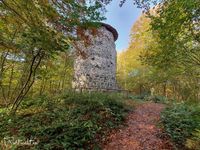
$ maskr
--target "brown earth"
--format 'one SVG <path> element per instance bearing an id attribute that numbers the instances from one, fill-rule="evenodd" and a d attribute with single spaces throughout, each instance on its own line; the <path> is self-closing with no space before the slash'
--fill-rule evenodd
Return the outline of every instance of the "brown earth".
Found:
<path id="1" fill-rule="evenodd" d="M 112 132 L 111 133 L 106 140 L 106 142 L 103 147 L 104 150 L 173 150 L 173 147 L 168 137 L 164 133 L 161 128 L 157 127 L 160 119 L 160 114 L 162 110 L 163 110 L 165 106 L 163 104 L 159 104 L 151 102 L 146 102 L 148 103 L 143 103 L 136 106 L 135 110 L 128 115 L 126 123 L 128 125 L 124 127 L 124 128 L 116 130 Z"/>

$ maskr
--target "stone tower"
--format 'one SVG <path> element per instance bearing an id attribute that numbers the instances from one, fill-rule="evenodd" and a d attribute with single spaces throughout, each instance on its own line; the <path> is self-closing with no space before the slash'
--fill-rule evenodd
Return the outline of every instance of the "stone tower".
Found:
<path id="1" fill-rule="evenodd" d="M 107 24 L 101 23 L 101 27 L 98 28 L 96 34 L 94 33 L 90 30 L 89 29 L 85 31 L 85 35 L 86 35 L 90 42 L 86 46 L 83 42 L 79 42 L 75 48 L 78 53 L 76 56 L 74 64 L 74 78 L 72 86 L 76 89 L 83 89 L 88 88 L 94 90 L 98 89 L 102 90 L 111 89 L 115 89 L 117 88 L 116 79 L 116 61 L 117 55 L 115 43 L 118 37 L 118 34 L 116 30 L 111 26 Z"/>

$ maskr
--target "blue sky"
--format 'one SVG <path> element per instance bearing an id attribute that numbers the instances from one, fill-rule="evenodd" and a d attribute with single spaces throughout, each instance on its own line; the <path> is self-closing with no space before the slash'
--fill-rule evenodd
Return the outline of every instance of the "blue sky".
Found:
<path id="1" fill-rule="evenodd" d="M 119 7 L 119 0 L 113 0 L 107 7 L 107 11 L 106 16 L 107 20 L 105 22 L 113 26 L 118 31 L 119 35 L 119 37 L 117 41 L 116 42 L 116 48 L 118 52 L 119 52 L 127 48 L 129 43 L 129 38 L 131 27 L 132 27 L 134 23 L 140 15 L 141 13 L 141 9 L 135 8 L 137 7 L 133 5 L 133 1 L 129 0 L 122 6 L 124 7 Z"/>

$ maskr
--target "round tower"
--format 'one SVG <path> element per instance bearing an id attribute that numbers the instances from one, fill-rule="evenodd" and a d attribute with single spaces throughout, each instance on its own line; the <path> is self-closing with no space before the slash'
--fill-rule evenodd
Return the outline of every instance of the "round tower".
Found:
<path id="1" fill-rule="evenodd" d="M 89 29 L 88 29 L 84 32 L 85 36 L 89 42 L 88 43 L 82 42 L 77 43 L 75 48 L 76 52 L 76 55 L 74 65 L 74 78 L 72 86 L 76 89 L 91 89 L 95 90 L 98 89 L 102 90 L 111 89 L 115 89 L 117 88 L 116 79 L 116 61 L 117 55 L 115 43 L 118 37 L 118 34 L 116 30 L 111 26 L 107 24 L 103 23 L 101 23 L 101 25 L 95 32 Z"/>

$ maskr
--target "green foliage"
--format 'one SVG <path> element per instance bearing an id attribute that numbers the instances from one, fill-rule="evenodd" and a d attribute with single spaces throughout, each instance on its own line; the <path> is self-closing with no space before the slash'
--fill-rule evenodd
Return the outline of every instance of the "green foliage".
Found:
<path id="1" fill-rule="evenodd" d="M 150 19 L 148 19 L 145 15 L 141 15 L 132 27 L 130 35 L 130 43 L 128 49 L 122 52 L 118 55 L 118 79 L 119 83 L 123 88 L 131 90 L 138 88 L 138 89 L 141 88 L 140 93 L 142 89 L 146 88 L 147 84 L 148 86 L 148 82 L 146 79 L 147 75 L 146 72 L 149 72 L 149 69 L 144 66 L 139 59 L 140 58 L 140 54 L 145 50 L 146 44 L 146 43 L 151 41 L 151 33 L 148 31 L 149 27 L 149 23 Z"/>
<path id="2" fill-rule="evenodd" d="M 161 118 L 164 125 L 164 127 L 167 133 L 169 134 L 173 141 L 177 143 L 177 146 L 181 147 L 182 146 L 186 144 L 186 141 L 187 139 L 192 137 L 193 131 L 194 133 L 197 128 L 199 131 L 200 127 L 200 108 L 199 106 L 195 104 L 179 103 L 174 103 L 163 112 Z"/>
<path id="3" fill-rule="evenodd" d="M 156 103 L 167 103 L 168 100 L 167 99 L 165 96 L 157 95 L 155 96 L 148 96 L 144 97 L 144 100 L 148 101 L 152 101 Z"/>
<path id="4" fill-rule="evenodd" d="M 169 103 L 169 100 L 164 96 L 158 95 L 152 96 L 148 94 L 144 94 L 140 95 L 132 95 L 128 97 L 133 100 L 146 101 L 151 101 L 157 103 Z"/>
<path id="5" fill-rule="evenodd" d="M 36 0 L 32 1 L 16 0 L 2 0 L 0 3 L 1 18 L 0 23 L 0 60 L 0 103 L 5 106 L 13 105 L 12 110 L 15 112 L 23 99 L 32 89 L 32 95 L 34 91 L 33 87 L 35 87 L 35 91 L 42 93 L 47 89 L 46 81 L 50 78 L 48 92 L 53 93 L 56 89 L 60 90 L 70 86 L 69 82 L 72 73 L 71 68 L 71 57 L 69 59 L 70 49 L 74 42 L 80 39 L 80 35 L 78 32 L 83 31 L 86 27 L 88 28 L 92 27 L 97 28 L 99 24 L 94 22 L 99 22 L 105 19 L 103 15 L 105 11 L 105 5 L 111 1 L 109 0 L 97 0 L 93 1 L 87 0 L 61 0 L 57 1 L 53 0 Z M 55 59 L 59 59 L 65 54 L 64 58 L 57 62 Z M 58 77 L 58 74 L 64 74 Z M 69 74 L 69 78 L 65 77 Z M 56 88 L 54 88 L 57 81 Z M 54 67 L 58 68 L 60 69 L 55 69 Z M 44 71 L 48 71 L 48 74 Z"/>
<path id="6" fill-rule="evenodd" d="M 195 99 L 199 100 L 199 92 L 200 88 L 199 84 L 200 64 L 200 53 L 199 28 L 200 24 L 199 17 L 199 0 L 160 0 L 147 0 L 143 1 L 136 1 L 136 4 L 143 8 L 150 8 L 150 6 L 157 6 L 149 10 L 147 14 L 142 14 L 138 20 L 134 24 L 130 34 L 131 38 L 129 48 L 119 54 L 118 63 L 118 79 L 121 86 L 126 89 L 133 90 L 137 94 L 148 91 L 153 87 L 155 90 L 155 95 L 162 95 L 171 99 L 186 100 Z M 160 5 L 153 4 L 153 2 L 160 2 Z"/>
<path id="7" fill-rule="evenodd" d="M 14 137 L 17 139 L 29 139 L 34 138 L 38 140 L 39 144 L 34 146 L 31 148 L 40 149 L 90 149 L 93 147 L 98 147 L 97 141 L 102 139 L 96 138 L 100 134 L 102 138 L 108 129 L 116 127 L 121 124 L 123 120 L 125 115 L 128 110 L 122 102 L 122 97 L 118 95 L 114 94 L 90 93 L 77 93 L 69 92 L 62 96 L 51 98 L 45 96 L 27 100 L 23 102 L 16 116 L 9 116 L 5 114 L 5 113 L 1 115 L 0 132 L 0 136 L 1 142 L 4 137 Z M 30 149 L 31 147 L 29 147 L 26 149 Z"/>
<path id="8" fill-rule="evenodd" d="M 196 130 L 193 134 L 193 137 L 191 139 L 187 139 L 186 146 L 191 149 L 198 150 L 200 150 L 200 130 Z"/>
<path id="9" fill-rule="evenodd" d="M 200 88 L 199 84 L 200 62 L 200 41 L 199 37 L 200 33 L 199 30 L 200 22 L 199 18 L 200 12 L 200 7 L 199 9 L 200 1 L 198 0 L 160 0 L 161 3 L 155 7 L 155 9 L 151 10 L 149 14 L 151 30 L 153 34 L 154 44 L 150 43 L 147 43 L 146 50 L 142 55 L 141 60 L 146 64 L 155 68 L 159 74 L 164 74 L 163 79 L 169 82 L 173 85 L 175 81 L 180 86 L 173 89 L 178 89 L 178 94 L 183 96 L 183 99 L 199 99 L 198 93 Z"/>

